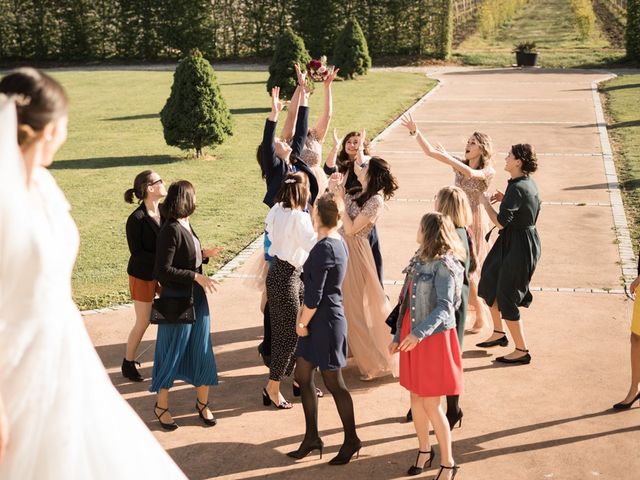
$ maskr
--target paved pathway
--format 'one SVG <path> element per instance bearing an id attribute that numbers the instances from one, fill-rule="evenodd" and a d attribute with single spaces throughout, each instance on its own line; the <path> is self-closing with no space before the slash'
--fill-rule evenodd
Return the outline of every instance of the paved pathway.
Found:
<path id="1" fill-rule="evenodd" d="M 491 359 L 507 349 L 479 350 L 472 345 L 483 336 L 466 337 L 464 359 L 466 391 L 461 403 L 465 413 L 463 427 L 454 431 L 454 455 L 461 467 L 459 479 L 639 479 L 640 409 L 614 414 L 608 408 L 626 392 L 628 377 L 628 319 L 631 307 L 621 292 L 621 257 L 628 275 L 633 275 L 633 255 L 624 236 L 624 221 L 612 175 L 608 147 L 598 118 L 593 83 L 609 77 L 606 73 L 577 71 L 432 69 L 441 86 L 417 105 L 414 114 L 424 132 L 453 152 L 462 150 L 467 137 L 476 129 L 490 134 L 495 141 L 497 177 L 492 188 L 504 188 L 507 176 L 502 170 L 505 153 L 512 143 L 529 142 L 538 148 L 541 168 L 535 176 L 544 202 L 538 225 L 543 245 L 542 259 L 534 279 L 534 304 L 523 314 L 534 361 L 529 366 L 499 367 Z M 301 442 L 304 426 L 301 404 L 286 412 L 262 407 L 260 392 L 268 374 L 255 351 L 261 335 L 258 294 L 242 283 L 243 267 L 228 278 L 212 301 L 214 341 L 221 382 L 211 395 L 219 425 L 203 429 L 194 410 L 194 391 L 183 384 L 173 389 L 171 409 L 181 428 L 171 433 L 162 431 L 152 415 L 154 399 L 146 390 L 149 385 L 124 382 L 118 371 L 133 313 L 129 307 L 86 317 L 87 326 L 113 382 L 191 479 L 228 478 L 400 478 L 415 459 L 416 442 L 412 425 L 399 422 L 408 408 L 409 395 L 391 379 L 374 383 L 361 383 L 352 367 L 344 375 L 353 394 L 360 435 L 365 445 L 358 460 L 345 467 L 330 467 L 326 463 L 341 445 L 340 424 L 330 395 L 320 401 L 319 426 L 326 445 L 325 459 L 312 456 L 296 464 L 283 454 Z M 379 223 L 388 293 L 393 299 L 400 287 L 401 270 L 414 250 L 415 231 L 421 214 L 433 208 L 432 198 L 440 186 L 452 183 L 453 173 L 442 165 L 423 156 L 414 140 L 395 124 L 376 142 L 374 151 L 390 161 L 401 187 Z M 142 372 L 148 377 L 152 368 L 153 327 L 142 344 Z M 621 235 L 622 243 L 615 238 L 614 221 Z M 288 382 L 282 390 L 290 398 Z M 432 478 L 435 467 L 424 476 Z M 135 453 L 144 462 L 143 451 Z"/>

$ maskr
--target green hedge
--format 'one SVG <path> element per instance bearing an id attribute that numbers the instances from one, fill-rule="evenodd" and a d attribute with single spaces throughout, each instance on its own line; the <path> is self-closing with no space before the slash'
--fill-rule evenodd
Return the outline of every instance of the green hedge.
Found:
<path id="1" fill-rule="evenodd" d="M 488 38 L 493 37 L 501 26 L 508 22 L 529 0 L 485 0 L 480 8 L 479 18 L 478 20 L 479 30 L 483 37 Z"/>
<path id="2" fill-rule="evenodd" d="M 628 58 L 635 61 L 640 61 L 640 0 L 628 0 L 627 5 L 627 17 L 626 40 L 626 50 Z"/>

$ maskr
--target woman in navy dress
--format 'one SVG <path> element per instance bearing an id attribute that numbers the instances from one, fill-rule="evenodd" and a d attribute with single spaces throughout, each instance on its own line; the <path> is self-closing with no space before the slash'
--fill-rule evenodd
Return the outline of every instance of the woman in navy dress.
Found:
<path id="1" fill-rule="evenodd" d="M 296 379 L 300 386 L 306 425 L 305 437 L 298 450 L 288 453 L 291 458 L 302 459 L 314 450 L 319 450 L 322 457 L 323 443 L 318 434 L 317 419 L 317 399 L 314 381 L 314 370 L 319 367 L 326 386 L 334 398 L 344 428 L 344 442 L 338 454 L 329 463 L 333 465 L 347 464 L 353 455 L 361 449 L 361 443 L 356 432 L 352 398 L 344 383 L 341 370 L 347 364 L 347 324 L 344 313 L 341 288 L 346 272 L 348 257 L 347 248 L 337 230 L 339 217 L 337 202 L 329 192 L 318 199 L 314 215 L 318 233 L 318 241 L 311 251 L 304 267 L 304 304 L 296 328 L 299 337 L 296 354 Z"/>
<path id="2" fill-rule="evenodd" d="M 211 426 L 217 423 L 208 405 L 209 386 L 218 384 L 216 365 L 211 343 L 210 328 L 210 316 L 206 293 L 213 293 L 217 282 L 202 274 L 202 264 L 219 253 L 219 248 L 203 249 L 189 221 L 196 207 L 195 191 L 191 183 L 184 179 L 170 185 L 163 207 L 163 212 L 166 220 L 158 236 L 155 266 L 155 275 L 162 285 L 161 297 L 179 298 L 192 296 L 195 310 L 195 324 L 162 324 L 158 325 L 150 392 L 157 392 L 157 401 L 154 412 L 162 427 L 168 431 L 178 428 L 169 411 L 169 391 L 175 380 L 182 380 L 196 387 L 196 400 L 195 407 L 204 423 Z"/>

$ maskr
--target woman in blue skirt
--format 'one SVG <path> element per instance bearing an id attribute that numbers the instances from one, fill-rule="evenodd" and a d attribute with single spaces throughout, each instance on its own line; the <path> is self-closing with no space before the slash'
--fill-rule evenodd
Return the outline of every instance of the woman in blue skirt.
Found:
<path id="1" fill-rule="evenodd" d="M 196 387 L 196 400 L 195 407 L 204 423 L 211 426 L 216 424 L 216 420 L 208 406 L 209 386 L 218 384 L 217 371 L 210 336 L 210 316 L 206 293 L 213 293 L 217 282 L 202 274 L 202 264 L 208 262 L 208 258 L 218 254 L 219 249 L 203 249 L 199 240 L 189 222 L 189 218 L 196 208 L 195 192 L 191 183 L 183 179 L 170 185 L 163 207 L 163 213 L 166 221 L 158 235 L 155 268 L 155 276 L 162 286 L 161 297 L 181 298 L 193 296 L 196 320 L 194 324 L 159 324 L 158 329 L 150 391 L 158 393 L 154 413 L 165 430 L 174 430 L 179 427 L 173 420 L 169 411 L 168 399 L 169 391 L 175 380 L 182 380 Z"/>

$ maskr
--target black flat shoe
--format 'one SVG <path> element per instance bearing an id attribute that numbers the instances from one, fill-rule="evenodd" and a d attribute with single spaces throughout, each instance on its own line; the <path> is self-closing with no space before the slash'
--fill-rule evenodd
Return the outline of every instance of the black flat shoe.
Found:
<path id="1" fill-rule="evenodd" d="M 506 364 L 529 364 L 532 358 L 530 354 L 529 355 L 529 350 L 525 350 L 517 348 L 515 350 L 526 353 L 519 357 L 515 358 L 497 357 L 495 360 L 496 362 Z"/>
<path id="2" fill-rule="evenodd" d="M 450 428 L 450 430 L 453 430 L 457 423 L 460 427 L 461 427 L 463 415 L 463 412 L 460 408 L 456 413 L 456 415 L 450 416 L 447 411 L 447 413 L 446 417 L 448 421 Z"/>
<path id="3" fill-rule="evenodd" d="M 126 360 L 126 358 L 123 358 L 123 362 L 121 368 L 122 375 L 126 378 L 132 381 L 137 382 L 141 382 L 145 380 L 138 371 L 135 365 L 140 366 L 140 363 L 134 360 L 130 361 Z"/>
<path id="4" fill-rule="evenodd" d="M 409 476 L 413 476 L 421 474 L 425 468 L 430 468 L 434 457 L 434 451 L 433 447 L 427 452 L 418 450 L 418 453 L 415 464 L 408 469 L 407 473 Z M 421 454 L 429 454 L 428 458 L 425 462 L 422 467 L 418 467 L 417 464 Z"/>
<path id="5" fill-rule="evenodd" d="M 638 393 L 634 399 L 633 399 L 628 403 L 620 402 L 613 405 L 613 409 L 618 410 L 626 410 L 631 408 L 632 404 L 639 400 L 640 400 L 640 393 Z"/>
<path id="6" fill-rule="evenodd" d="M 215 426 L 217 423 L 217 421 L 213 414 L 211 419 L 205 417 L 203 413 L 206 408 L 208 407 L 208 403 L 204 403 L 200 402 L 197 398 L 197 404 L 196 402 L 195 408 L 198 412 L 200 417 L 205 424 L 209 426 Z M 203 405 L 200 409 L 199 405 Z"/>
<path id="7" fill-rule="evenodd" d="M 506 336 L 505 332 L 501 331 L 494 330 L 493 333 L 502 333 L 503 336 L 495 340 L 481 342 L 476 344 L 477 347 L 484 348 L 489 348 L 497 346 L 507 347 L 509 342 Z"/>
<path id="8" fill-rule="evenodd" d="M 355 453 L 357 459 L 359 456 L 359 452 L 362 447 L 362 443 L 359 439 L 357 442 L 349 444 L 346 443 L 342 445 L 339 452 L 337 456 L 332 459 L 329 463 L 329 465 L 341 465 L 348 464 Z"/>
<path id="9" fill-rule="evenodd" d="M 164 423 L 161 419 L 162 416 L 170 410 L 167 408 L 163 408 L 159 407 L 157 403 L 156 403 L 154 407 L 154 413 L 160 424 L 162 428 L 169 431 L 173 431 L 177 429 L 179 425 L 177 425 L 174 420 L 172 423 Z M 160 410 L 161 412 L 159 416 L 156 411 L 156 410 Z"/>
<path id="10" fill-rule="evenodd" d="M 289 402 L 285 400 L 284 400 L 278 404 L 277 404 L 272 400 L 271 399 L 266 390 L 266 388 L 264 388 L 262 394 L 263 404 L 264 406 L 268 406 L 272 405 L 278 409 L 290 409 L 294 406 Z"/>
<path id="11" fill-rule="evenodd" d="M 439 480 L 440 476 L 445 469 L 448 470 L 453 470 L 452 474 L 449 480 L 453 480 L 455 477 L 460 467 L 459 466 L 454 464 L 451 468 L 446 466 L 440 465 L 440 469 L 437 475 L 434 480 Z"/>
<path id="12" fill-rule="evenodd" d="M 295 459 L 300 459 L 304 458 L 311 452 L 315 450 L 319 450 L 320 458 L 322 460 L 323 449 L 324 445 L 322 439 L 318 438 L 304 446 L 304 441 L 296 451 L 288 452 L 287 455 L 288 456 Z"/>

